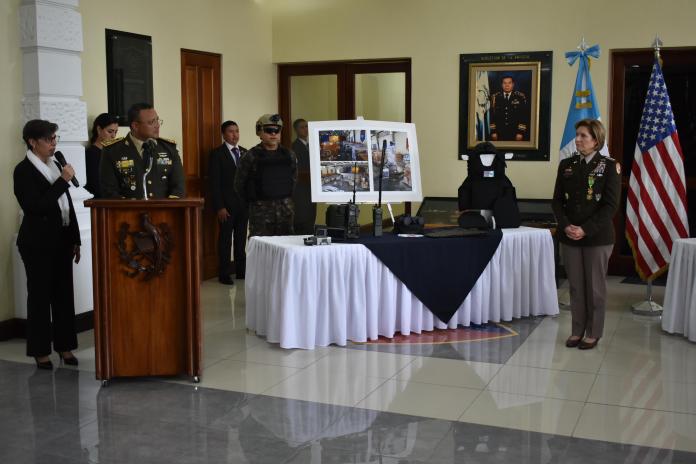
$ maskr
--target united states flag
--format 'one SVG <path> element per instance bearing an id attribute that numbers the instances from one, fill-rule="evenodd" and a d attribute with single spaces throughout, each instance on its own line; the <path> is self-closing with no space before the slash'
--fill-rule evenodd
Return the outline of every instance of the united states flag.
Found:
<path id="1" fill-rule="evenodd" d="M 654 63 L 641 120 L 629 184 L 627 211 L 626 235 L 632 249 L 636 268 L 642 279 L 650 281 L 666 270 L 670 257 L 673 241 L 679 237 L 689 237 L 686 201 L 686 191 L 683 156 L 665 82 L 658 59 Z"/>

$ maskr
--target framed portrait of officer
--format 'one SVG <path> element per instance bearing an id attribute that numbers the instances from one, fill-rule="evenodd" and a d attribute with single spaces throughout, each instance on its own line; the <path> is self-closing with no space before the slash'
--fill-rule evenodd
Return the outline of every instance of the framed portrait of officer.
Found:
<path id="1" fill-rule="evenodd" d="M 498 149 L 513 152 L 513 160 L 550 160 L 549 145 L 551 62 L 551 52 L 516 53 L 461 55 L 460 84 L 460 155 L 464 155 L 480 142 L 492 142 Z"/>

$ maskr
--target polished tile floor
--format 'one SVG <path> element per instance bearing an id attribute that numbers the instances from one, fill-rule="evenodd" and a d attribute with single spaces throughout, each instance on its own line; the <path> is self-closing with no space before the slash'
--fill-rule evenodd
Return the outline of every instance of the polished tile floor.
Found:
<path id="1" fill-rule="evenodd" d="M 507 325 L 516 335 L 482 341 L 412 345 L 364 344 L 303 350 L 283 350 L 245 330 L 243 286 L 226 287 L 211 281 L 203 283 L 201 301 L 204 314 L 204 374 L 198 387 L 186 379 L 114 380 L 104 389 L 94 378 L 93 333 L 80 333 L 79 369 L 59 368 L 52 372 L 37 371 L 25 356 L 23 340 L 0 341 L 0 463 L 219 463 L 450 463 L 454 462 L 581 463 L 696 463 L 696 344 L 661 332 L 659 321 L 632 316 L 627 306 L 644 297 L 645 288 L 611 277 L 605 333 L 596 350 L 584 351 L 564 347 L 571 319 L 565 310 L 557 317 L 520 320 Z M 664 288 L 654 288 L 656 300 L 661 301 Z"/>

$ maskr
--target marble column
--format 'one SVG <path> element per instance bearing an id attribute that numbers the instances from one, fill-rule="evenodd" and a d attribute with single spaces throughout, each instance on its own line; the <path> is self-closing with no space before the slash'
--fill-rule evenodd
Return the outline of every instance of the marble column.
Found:
<path id="1" fill-rule="evenodd" d="M 23 118 L 25 122 L 32 119 L 44 119 L 58 124 L 60 140 L 57 149 L 63 153 L 66 159 L 75 169 L 80 188 L 69 188 L 79 222 L 82 245 L 82 258 L 79 264 L 73 265 L 76 314 L 93 310 L 91 255 L 91 233 L 90 212 L 84 205 L 84 200 L 91 198 L 91 194 L 82 187 L 86 183 L 84 142 L 88 141 L 87 113 L 86 103 L 82 101 L 82 76 L 81 53 L 83 49 L 82 20 L 79 10 L 79 0 L 27 0 L 22 3 L 19 16 L 21 39 L 20 45 L 23 53 Z M 26 318 L 26 278 L 21 260 L 14 246 L 13 269 L 14 276 L 15 314 L 17 318 Z"/>

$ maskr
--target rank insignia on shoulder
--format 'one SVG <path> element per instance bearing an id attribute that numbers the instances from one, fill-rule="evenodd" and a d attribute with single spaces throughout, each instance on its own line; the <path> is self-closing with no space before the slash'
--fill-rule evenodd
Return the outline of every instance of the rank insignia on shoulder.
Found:
<path id="1" fill-rule="evenodd" d="M 172 144 L 176 145 L 178 143 L 173 139 L 166 138 L 162 137 L 159 137 L 159 139 L 169 143 Z"/>
<path id="2" fill-rule="evenodd" d="M 118 137 L 116 138 L 102 142 L 102 146 L 105 147 L 109 146 L 122 140 L 123 140 L 123 137 Z"/>
<path id="3" fill-rule="evenodd" d="M 615 167 L 617 174 L 621 174 L 621 168 L 620 163 L 617 162 L 615 165 Z"/>

